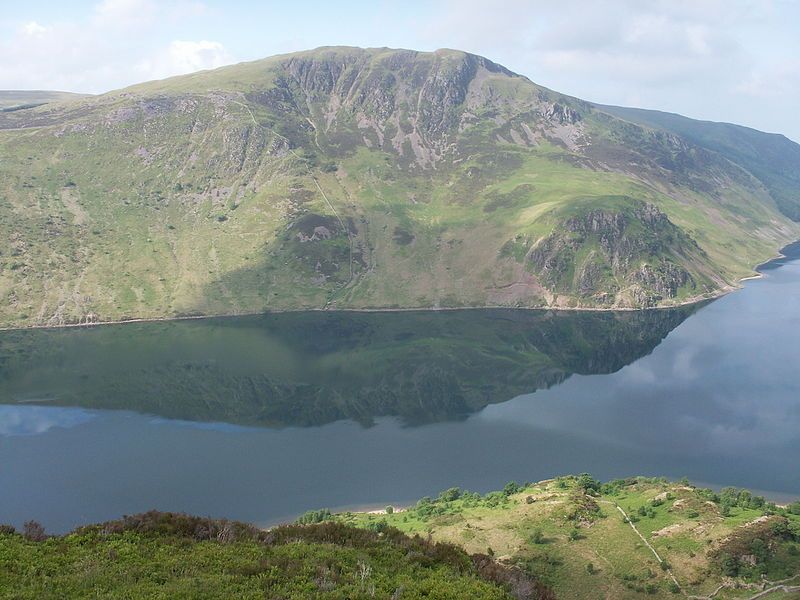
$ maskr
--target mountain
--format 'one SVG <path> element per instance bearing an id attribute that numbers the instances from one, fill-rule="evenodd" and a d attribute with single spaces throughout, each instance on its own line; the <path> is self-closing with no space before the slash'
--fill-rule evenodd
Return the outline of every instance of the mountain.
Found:
<path id="1" fill-rule="evenodd" d="M 496 306 L 634 308 L 668 305 L 712 296 L 730 288 L 798 234 L 794 176 L 771 179 L 771 161 L 736 156 L 737 143 L 647 124 L 542 87 L 486 59 L 452 49 L 428 53 L 390 49 L 322 48 L 134 86 L 99 96 L 0 113 L 0 322 L 6 325 L 59 324 L 82 321 L 264 311 L 272 309 Z M 758 141 L 786 159 L 788 173 L 799 172 L 797 159 L 781 150 L 785 137 Z"/>

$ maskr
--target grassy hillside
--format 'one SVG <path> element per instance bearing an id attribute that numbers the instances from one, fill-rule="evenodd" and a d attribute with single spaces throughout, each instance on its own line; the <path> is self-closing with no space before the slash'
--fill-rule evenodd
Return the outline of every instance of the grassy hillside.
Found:
<path id="1" fill-rule="evenodd" d="M 255 312 L 269 309 L 474 306 L 635 307 L 672 304 L 712 295 L 731 286 L 800 233 L 800 227 L 781 211 L 783 200 L 744 164 L 674 133 L 620 119 L 585 102 L 550 91 L 483 58 L 449 49 L 430 53 L 386 49 L 323 48 L 140 85 L 87 99 L 0 114 L 0 325 L 21 325 L 182 315 Z"/>
<path id="2" fill-rule="evenodd" d="M 759 179 L 769 191 L 781 211 L 795 221 L 800 220 L 800 194 L 797 189 L 800 184 L 800 146 L 782 135 L 766 133 L 734 124 L 694 120 L 675 114 L 649 110 L 607 106 L 602 106 L 603 110 L 630 121 L 672 132 L 696 144 L 710 149 L 743 166 Z"/>
<path id="3" fill-rule="evenodd" d="M 425 498 L 406 510 L 393 510 L 388 514 L 349 513 L 331 516 L 324 512 L 307 515 L 304 520 L 333 519 L 377 531 L 390 526 L 460 545 L 469 552 L 484 552 L 496 557 L 501 563 L 516 566 L 537 576 L 553 589 L 558 599 L 694 598 L 800 598 L 800 502 L 781 509 L 746 491 L 727 488 L 718 493 L 657 479 L 635 478 L 600 484 L 588 476 L 561 478 L 536 484 L 509 484 L 504 490 L 482 496 L 452 488 L 435 499 Z M 757 595 L 775 587 L 774 593 Z"/>
<path id="4" fill-rule="evenodd" d="M 265 532 L 240 523 L 153 512 L 81 529 L 62 537 L 46 538 L 33 522 L 26 526 L 25 536 L 0 528 L 0 598 L 17 599 L 128 598 L 237 598 L 301 600 L 317 598 L 342 599 L 417 599 L 531 600 L 552 598 L 548 589 L 520 571 L 495 564 L 485 555 L 472 556 L 455 546 L 407 536 L 394 529 L 376 533 L 332 523 L 307 526 L 284 526 Z"/>

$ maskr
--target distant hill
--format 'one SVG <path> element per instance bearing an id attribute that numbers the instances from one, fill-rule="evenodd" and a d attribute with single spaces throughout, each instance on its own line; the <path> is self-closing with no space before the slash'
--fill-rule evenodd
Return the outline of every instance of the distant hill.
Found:
<path id="1" fill-rule="evenodd" d="M 31 108 L 53 102 L 59 102 L 73 100 L 85 97 L 88 95 L 68 92 L 54 91 L 30 90 L 12 90 L 6 91 L 0 90 L 0 111 L 8 112 L 25 108 Z"/>
<path id="2" fill-rule="evenodd" d="M 749 134 L 739 132 L 722 143 L 702 127 L 647 123 L 547 89 L 484 58 L 452 49 L 433 52 L 336 47 L 296 53 L 138 85 L 103 95 L 0 113 L 0 298 L 0 323 L 22 325 L 199 314 L 242 313 L 275 309 L 500 306 L 583 308 L 636 308 L 670 305 L 717 295 L 800 235 L 796 200 L 797 146 L 782 137 L 754 133 L 755 151 L 739 147 Z"/>
<path id="3" fill-rule="evenodd" d="M 647 126 L 662 129 L 679 135 L 695 144 L 716 152 L 744 167 L 759 179 L 769 191 L 783 213 L 797 222 L 800 218 L 800 145 L 779 134 L 772 134 L 733 124 L 694 120 L 675 114 L 658 111 L 600 105 L 599 108 L 624 119 Z"/>

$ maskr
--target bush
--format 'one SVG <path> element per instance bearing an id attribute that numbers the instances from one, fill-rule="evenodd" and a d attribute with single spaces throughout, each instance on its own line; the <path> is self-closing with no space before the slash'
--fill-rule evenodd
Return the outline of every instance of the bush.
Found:
<path id="1" fill-rule="evenodd" d="M 578 477 L 577 482 L 577 486 L 582 489 L 586 492 L 598 492 L 600 489 L 600 482 L 592 477 L 587 473 L 581 473 Z"/>
<path id="2" fill-rule="evenodd" d="M 23 536 L 27 539 L 31 541 L 37 542 L 45 540 L 47 536 L 46 536 L 44 527 L 38 522 L 34 520 L 29 520 L 24 523 L 23 528 Z"/>
<path id="3" fill-rule="evenodd" d="M 521 486 L 514 481 L 511 481 L 505 485 L 503 489 L 503 494 L 507 497 L 520 492 L 522 490 Z"/>
<path id="4" fill-rule="evenodd" d="M 492 508 L 498 506 L 507 502 L 507 496 L 502 492 L 490 492 L 484 496 L 484 502 L 486 507 Z"/>
<path id="5" fill-rule="evenodd" d="M 386 520 L 381 520 L 373 522 L 369 522 L 366 527 L 368 530 L 373 531 L 378 533 L 382 533 L 386 531 L 389 526 Z"/>
<path id="6" fill-rule="evenodd" d="M 720 557 L 720 567 L 723 573 L 727 576 L 734 577 L 738 575 L 739 569 L 739 563 L 735 558 L 728 554 L 725 554 Z"/>
<path id="7" fill-rule="evenodd" d="M 385 512 L 388 514 L 393 514 L 394 512 L 394 510 L 393 506 L 388 506 L 385 508 Z"/>
<path id="8" fill-rule="evenodd" d="M 450 502 L 458 499 L 461 497 L 462 493 L 461 489 L 457 487 L 452 487 L 441 492 L 438 499 L 444 502 Z"/>
<path id="9" fill-rule="evenodd" d="M 586 565 L 586 570 L 590 575 L 595 573 L 597 571 L 596 570 L 594 566 L 591 562 Z"/>
<path id="10" fill-rule="evenodd" d="M 473 555 L 472 562 L 479 576 L 483 579 L 497 584 L 510 591 L 512 596 L 516 598 L 526 598 L 532 600 L 555 600 L 555 596 L 551 589 L 526 573 L 521 569 L 500 564 L 487 556 Z"/>

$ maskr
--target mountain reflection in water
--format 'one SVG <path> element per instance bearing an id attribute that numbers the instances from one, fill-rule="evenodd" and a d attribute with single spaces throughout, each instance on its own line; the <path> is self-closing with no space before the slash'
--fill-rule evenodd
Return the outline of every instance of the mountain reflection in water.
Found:
<path id="1" fill-rule="evenodd" d="M 699 308 L 695 306 L 635 312 L 571 312 L 499 310 L 468 310 L 437 312 L 305 312 L 167 322 L 136 323 L 70 329 L 13 331 L 0 334 L 0 403 L 130 410 L 172 419 L 274 427 L 319 425 L 350 418 L 368 427 L 379 416 L 397 416 L 407 425 L 461 419 L 489 405 L 560 383 L 573 374 L 610 374 L 652 351 L 668 333 Z"/>

